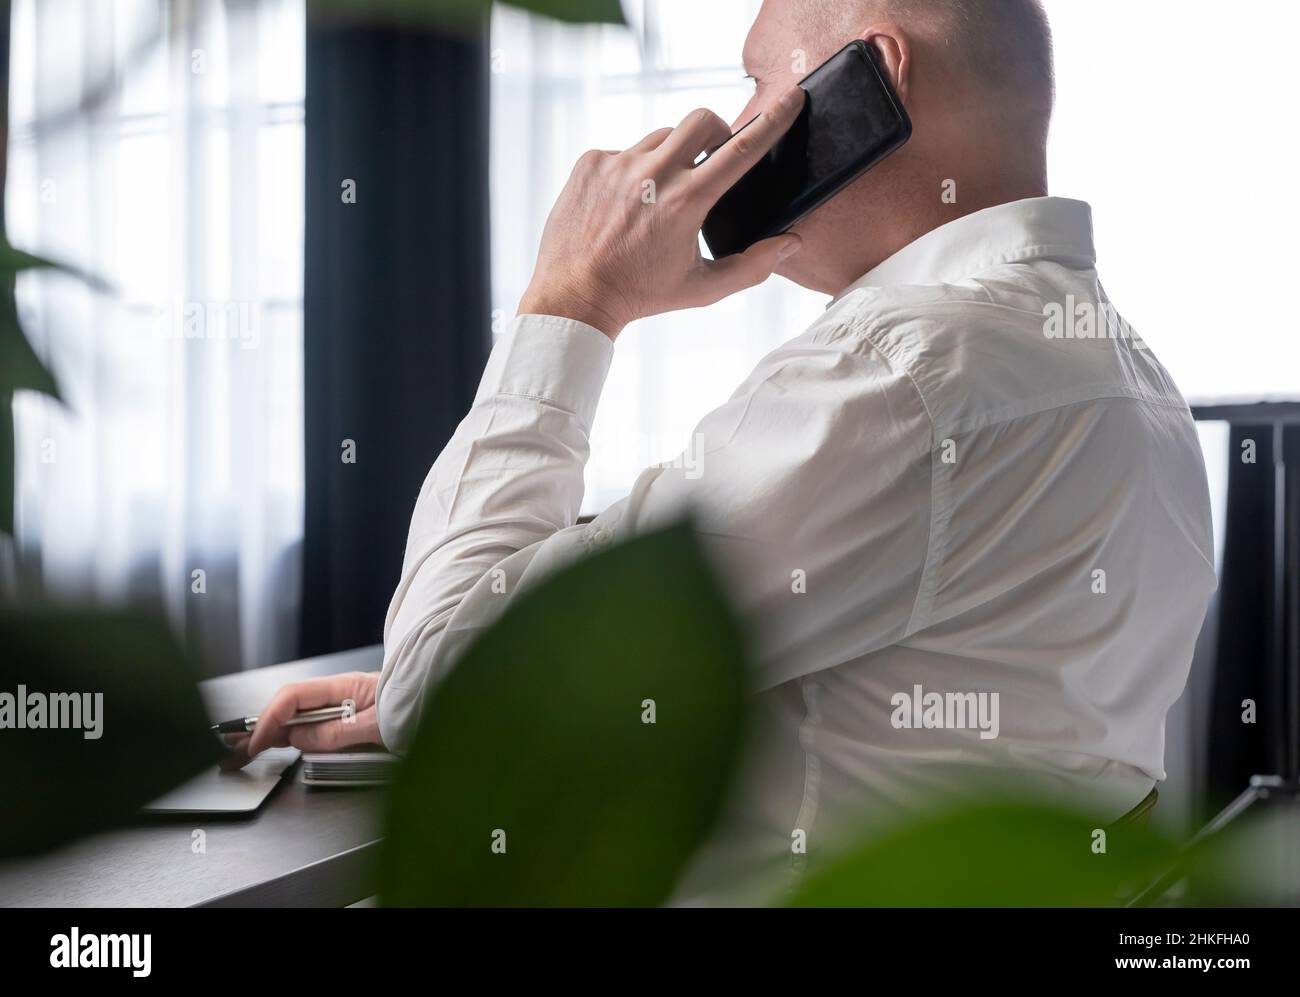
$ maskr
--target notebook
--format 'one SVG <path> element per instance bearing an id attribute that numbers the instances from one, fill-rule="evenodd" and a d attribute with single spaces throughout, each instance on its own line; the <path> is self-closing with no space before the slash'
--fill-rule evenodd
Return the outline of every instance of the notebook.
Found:
<path id="1" fill-rule="evenodd" d="M 367 786 L 382 785 L 392 780 L 398 758 L 379 747 L 371 746 L 360 746 L 337 752 L 308 752 L 303 754 L 302 782 L 310 786 Z"/>

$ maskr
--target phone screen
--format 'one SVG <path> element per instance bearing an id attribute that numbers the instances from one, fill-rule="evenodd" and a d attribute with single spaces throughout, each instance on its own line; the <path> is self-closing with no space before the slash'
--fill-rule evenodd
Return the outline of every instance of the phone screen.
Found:
<path id="1" fill-rule="evenodd" d="M 715 259 L 742 251 L 759 240 L 782 233 L 907 141 L 912 128 L 902 104 L 878 66 L 872 48 L 856 39 L 799 83 L 807 95 L 804 108 L 789 131 L 713 207 L 703 225 L 704 239 Z"/>

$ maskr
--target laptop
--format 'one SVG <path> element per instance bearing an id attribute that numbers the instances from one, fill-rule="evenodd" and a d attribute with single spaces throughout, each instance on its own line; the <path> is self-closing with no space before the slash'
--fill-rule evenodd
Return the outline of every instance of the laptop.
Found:
<path id="1" fill-rule="evenodd" d="M 301 756 L 299 749 L 291 747 L 267 749 L 242 769 L 231 771 L 222 771 L 214 767 L 151 802 L 142 809 L 145 814 L 165 815 L 203 814 L 230 815 L 249 814 L 257 810 L 281 782 L 282 778 Z"/>

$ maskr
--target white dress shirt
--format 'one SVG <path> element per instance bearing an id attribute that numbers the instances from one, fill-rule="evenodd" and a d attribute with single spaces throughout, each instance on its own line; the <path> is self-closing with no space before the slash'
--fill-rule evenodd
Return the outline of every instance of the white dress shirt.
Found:
<path id="1" fill-rule="evenodd" d="M 598 330 L 562 317 L 520 316 L 495 346 L 472 408 L 435 464 L 416 503 L 401 580 L 387 616 L 377 715 L 386 745 L 404 751 L 424 701 L 466 644 L 519 590 L 578 555 L 692 511 L 758 641 L 753 687 L 762 719 L 756 752 L 725 825 L 689 880 L 684 895 L 746 901 L 764 894 L 733 889 L 742 873 L 798 874 L 846 833 L 888 825 L 936 799 L 1013 775 L 1016 789 L 1093 809 L 1105 821 L 1136 805 L 1163 776 L 1164 720 L 1184 684 L 1215 577 L 1207 487 L 1198 439 L 1186 403 L 1154 355 L 1114 313 L 1097 278 L 1088 205 L 1058 197 L 1003 204 L 945 224 L 904 248 L 841 293 L 808 329 L 767 356 L 726 403 L 699 422 L 692 459 L 644 470 L 628 496 L 586 525 L 577 525 L 589 431 L 615 347 Z"/>

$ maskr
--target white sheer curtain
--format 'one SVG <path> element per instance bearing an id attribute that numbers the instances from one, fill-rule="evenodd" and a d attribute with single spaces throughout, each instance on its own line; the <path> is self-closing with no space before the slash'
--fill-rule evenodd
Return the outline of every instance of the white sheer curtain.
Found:
<path id="1" fill-rule="evenodd" d="M 1300 207 L 1290 193 L 1284 167 L 1300 154 L 1298 131 L 1280 119 L 1289 95 L 1300 93 L 1300 63 L 1291 52 L 1300 29 L 1300 4 L 1245 0 L 1232 9 L 1252 26 L 1249 82 L 1234 77 L 1202 31 L 1222 10 L 1206 0 L 1046 0 L 1055 31 L 1059 98 L 1050 151 L 1052 192 L 1092 201 L 1102 270 L 1108 290 L 1190 396 L 1300 396 L 1300 341 L 1278 317 L 1275 293 L 1289 286 L 1297 259 L 1289 243 L 1300 222 Z M 511 316 L 528 278 L 544 220 L 576 157 L 587 148 L 621 148 L 700 105 L 734 117 L 752 91 L 742 74 L 740 52 L 760 0 L 626 0 L 631 29 L 563 27 L 499 7 L 493 20 L 492 165 L 494 304 L 501 324 Z M 637 470 L 652 461 L 671 459 L 687 447 L 696 420 L 728 395 L 762 353 L 805 328 L 827 300 L 778 279 L 703 312 L 680 313 L 636 324 L 622 338 L 595 428 L 585 511 L 596 511 L 627 492 Z"/>
<path id="2" fill-rule="evenodd" d="M 60 380 L 67 407 L 28 394 L 18 399 L 18 588 L 55 597 L 162 605 L 214 672 L 265 664 L 291 656 L 296 643 L 297 559 L 302 532 L 302 291 L 304 0 L 15 0 L 13 20 L 7 213 L 13 243 L 82 267 L 110 281 L 111 294 L 94 294 L 64 276 L 23 277 L 18 292 L 25 328 Z M 68 117 L 106 78 L 115 80 L 107 97 Z M 138 40 L 161 28 L 165 40 L 143 50 Z"/>

